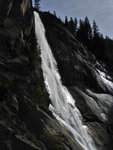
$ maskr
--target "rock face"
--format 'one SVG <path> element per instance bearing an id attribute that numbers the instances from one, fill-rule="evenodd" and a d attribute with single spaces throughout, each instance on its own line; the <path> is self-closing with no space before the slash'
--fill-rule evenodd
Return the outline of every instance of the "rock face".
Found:
<path id="1" fill-rule="evenodd" d="M 52 115 L 48 109 L 49 101 L 49 97 L 47 92 L 45 88 L 44 81 L 41 68 L 40 51 L 37 47 L 37 41 L 35 36 L 33 10 L 32 12 L 31 0 L 1 0 L 0 3 L 0 149 L 5 150 L 59 150 L 71 150 L 69 149 L 78 150 L 83 150 L 77 143 L 70 135 L 58 122 Z"/>
<path id="2" fill-rule="evenodd" d="M 25 14 L 28 10 L 29 7 L 30 9 L 31 2 L 28 0 L 22 0 L 18 1 L 14 0 L 5 0 L 7 1 L 1 0 L 0 3 L 0 15 L 1 17 L 0 18 L 3 20 L 10 16 L 11 17 L 16 17 L 16 18 L 25 16 Z"/>
<path id="3" fill-rule="evenodd" d="M 40 13 L 43 22 L 46 29 L 46 34 L 47 38 L 57 62 L 60 74 L 61 74 L 63 84 L 67 86 L 74 98 L 77 106 L 81 112 L 83 116 L 84 120 L 84 124 L 87 124 L 93 135 L 94 140 L 99 150 L 100 149 L 104 150 L 108 149 L 111 150 L 113 149 L 112 140 L 112 127 L 113 129 L 112 118 L 108 116 L 112 116 L 113 96 L 113 74 L 109 67 L 102 62 L 98 60 L 97 60 L 95 56 L 89 52 L 87 50 L 82 44 L 77 41 L 75 37 L 67 30 L 62 22 L 54 16 L 48 13 Z"/>

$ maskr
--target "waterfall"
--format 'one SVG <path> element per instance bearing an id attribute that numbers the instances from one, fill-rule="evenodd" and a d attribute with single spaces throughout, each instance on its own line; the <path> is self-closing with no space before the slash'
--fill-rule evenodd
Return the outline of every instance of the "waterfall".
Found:
<path id="1" fill-rule="evenodd" d="M 91 132 L 89 131 L 87 126 L 82 124 L 82 116 L 80 112 L 77 108 L 75 104 L 75 101 L 65 86 L 62 85 L 61 78 L 58 72 L 57 64 L 53 55 L 50 47 L 46 39 L 44 26 L 38 14 L 39 13 L 34 12 L 35 20 L 35 30 L 38 41 L 39 47 L 40 45 L 41 53 L 42 65 L 43 75 L 45 80 L 45 84 L 49 94 L 50 95 L 51 103 L 49 107 L 53 114 L 56 118 L 74 137 L 76 141 L 80 144 L 83 149 L 84 150 L 96 150 L 96 149 L 95 145 L 91 136 Z"/>

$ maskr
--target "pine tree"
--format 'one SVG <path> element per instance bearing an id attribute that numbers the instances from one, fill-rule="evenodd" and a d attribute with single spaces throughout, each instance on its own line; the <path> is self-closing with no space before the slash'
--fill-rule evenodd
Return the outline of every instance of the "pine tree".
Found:
<path id="1" fill-rule="evenodd" d="M 38 9 L 39 9 L 39 4 L 40 0 L 35 0 L 34 5 L 35 8 Z"/>
<path id="2" fill-rule="evenodd" d="M 93 28 L 92 26 L 93 30 L 93 37 L 94 39 L 98 39 L 99 37 L 99 29 L 94 19 L 93 24 Z"/>
<path id="3" fill-rule="evenodd" d="M 92 30 L 88 17 L 86 17 L 84 23 L 85 32 L 85 36 L 87 41 L 92 39 Z"/>
<path id="4" fill-rule="evenodd" d="M 68 19 L 66 15 L 65 18 L 65 26 L 68 27 Z"/>
<path id="5" fill-rule="evenodd" d="M 83 41 L 84 37 L 83 39 L 84 33 L 84 23 L 80 18 L 79 22 L 79 26 L 77 32 L 77 37 L 82 43 Z"/>
<path id="6" fill-rule="evenodd" d="M 78 28 L 78 21 L 76 17 L 74 21 L 75 27 L 75 32 L 77 32 Z"/>
<path id="7" fill-rule="evenodd" d="M 56 15 L 56 11 L 54 11 L 54 16 L 57 17 Z"/>
<path id="8" fill-rule="evenodd" d="M 85 20 L 81 20 L 80 18 L 79 22 L 79 26 L 77 32 L 77 38 L 90 49 L 91 48 L 92 38 L 92 30 L 88 17 L 86 17 Z"/>
<path id="9" fill-rule="evenodd" d="M 72 17 L 71 16 L 69 23 L 69 28 L 70 30 L 74 35 L 75 31 L 75 25 Z"/>

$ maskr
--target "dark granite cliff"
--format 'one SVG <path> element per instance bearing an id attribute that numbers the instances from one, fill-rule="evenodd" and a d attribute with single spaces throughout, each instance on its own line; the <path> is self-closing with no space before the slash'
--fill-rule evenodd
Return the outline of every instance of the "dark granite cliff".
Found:
<path id="1" fill-rule="evenodd" d="M 44 85 L 44 81 L 41 68 L 40 50 L 37 46 L 34 27 L 34 19 L 33 12 L 30 0 L 1 0 L 0 3 L 0 149 L 3 150 L 75 150 L 83 150 L 74 139 L 59 123 L 52 115 L 48 108 L 50 101 Z M 57 61 L 63 84 L 67 86 L 75 99 L 78 107 L 83 115 L 84 123 L 87 124 L 92 133 L 99 150 L 112 150 L 113 148 L 112 142 L 113 138 L 112 136 L 113 130 L 112 126 L 113 122 L 112 115 L 112 105 L 113 97 L 112 88 L 104 83 L 99 71 L 104 72 L 108 81 L 112 82 L 112 72 L 106 70 L 105 64 L 97 61 L 97 59 L 84 48 L 57 18 L 47 13 L 39 13 L 44 23 L 47 32 L 47 37 L 55 57 Z M 105 111 L 104 107 L 109 109 L 109 111 Z M 102 114 L 104 114 L 109 118 L 107 119 Z M 106 103 L 110 101 L 110 106 Z"/>
<path id="2" fill-rule="evenodd" d="M 1 0 L 0 3 L 0 149 L 3 150 L 65 150 L 71 150 L 69 149 L 78 150 L 83 150 L 76 141 L 70 135 L 58 122 L 52 115 L 48 109 L 49 99 L 47 92 L 44 85 L 44 81 L 41 68 L 40 51 L 37 47 L 37 41 L 35 36 L 34 23 L 34 18 L 31 4 L 31 0 Z"/>

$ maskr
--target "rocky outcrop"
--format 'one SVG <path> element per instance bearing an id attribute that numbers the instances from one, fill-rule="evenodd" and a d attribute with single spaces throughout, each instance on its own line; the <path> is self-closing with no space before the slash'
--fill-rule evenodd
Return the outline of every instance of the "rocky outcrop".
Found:
<path id="1" fill-rule="evenodd" d="M 0 12 L 1 17 L 2 15 L 7 16 L 16 16 L 17 17 L 24 16 L 28 8 L 32 8 L 30 7 L 31 5 L 31 1 L 27 0 L 22 0 L 18 1 L 14 0 L 8 0 L 4 1 L 2 0 L 0 2 L 1 14 Z"/>

